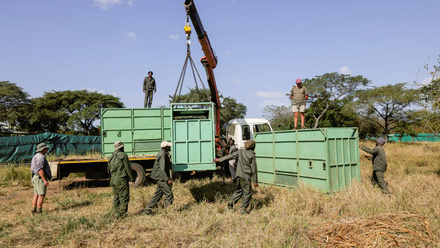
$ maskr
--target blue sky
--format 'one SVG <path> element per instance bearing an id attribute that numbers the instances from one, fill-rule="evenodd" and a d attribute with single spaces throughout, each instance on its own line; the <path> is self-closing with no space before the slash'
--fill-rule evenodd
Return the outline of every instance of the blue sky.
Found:
<path id="1" fill-rule="evenodd" d="M 423 68 L 425 64 L 435 62 L 440 52 L 439 16 L 440 1 L 376 0 L 363 1 L 343 0 L 324 1 L 196 0 L 196 5 L 204 26 L 219 60 L 215 73 L 219 91 L 225 96 L 231 96 L 248 107 L 247 117 L 262 117 L 264 105 L 290 105 L 286 95 L 297 78 L 310 78 L 330 72 L 338 72 L 364 76 L 372 81 L 375 86 L 416 81 L 422 83 L 430 77 Z M 143 107 L 142 81 L 147 71 L 152 70 L 158 84 L 158 91 L 154 98 L 153 106 L 168 105 L 168 95 L 174 94 L 186 54 L 186 41 L 183 29 L 186 16 L 182 0 L 152 1 L 138 0 L 0 0 L 0 30 L 2 37 L 0 44 L 0 81 L 10 81 L 21 87 L 33 97 L 38 97 L 47 91 L 53 91 L 87 89 L 120 97 L 125 106 L 132 108 Z M 191 46 L 192 56 L 206 84 L 204 69 L 199 62 L 203 54 L 194 32 Z M 195 87 L 189 70 L 183 88 Z"/>

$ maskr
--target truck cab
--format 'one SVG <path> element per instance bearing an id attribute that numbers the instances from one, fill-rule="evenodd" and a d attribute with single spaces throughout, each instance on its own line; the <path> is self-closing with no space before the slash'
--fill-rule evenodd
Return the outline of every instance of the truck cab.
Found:
<path id="1" fill-rule="evenodd" d="M 254 135 L 258 132 L 269 132 L 273 131 L 269 121 L 265 119 L 259 118 L 238 118 L 228 121 L 227 134 L 228 139 L 233 138 L 238 149 L 244 148 L 246 140 L 254 140 Z"/>

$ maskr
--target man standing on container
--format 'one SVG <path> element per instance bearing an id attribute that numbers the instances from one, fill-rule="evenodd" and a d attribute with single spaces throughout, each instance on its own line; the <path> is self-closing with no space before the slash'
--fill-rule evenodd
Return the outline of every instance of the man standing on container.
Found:
<path id="1" fill-rule="evenodd" d="M 385 182 L 383 173 L 387 170 L 386 154 L 383 148 L 383 146 L 386 142 L 386 140 L 382 138 L 378 138 L 376 142 L 376 146 L 372 149 L 368 148 L 369 147 L 359 145 L 360 148 L 364 151 L 372 155 L 372 157 L 367 155 L 364 157 L 366 157 L 370 160 L 372 160 L 373 170 L 371 181 L 373 185 L 377 184 L 384 193 L 389 194 L 389 189 L 388 191 L 387 183 Z"/>
<path id="2" fill-rule="evenodd" d="M 131 181 L 133 184 L 135 180 L 133 173 L 127 154 L 124 151 L 124 144 L 120 141 L 115 141 L 114 146 L 115 150 L 108 162 L 108 169 L 110 177 L 110 184 L 113 190 L 113 211 L 117 218 L 124 217 L 128 210 L 129 198 L 130 195 L 129 190 L 129 186 L 128 182 Z"/>
<path id="3" fill-rule="evenodd" d="M 42 209 L 43 203 L 46 193 L 47 186 L 49 185 L 49 181 L 52 177 L 50 168 L 47 160 L 45 156 L 49 149 L 49 146 L 44 143 L 37 144 L 36 153 L 31 161 L 31 166 L 32 176 L 31 180 L 34 188 L 34 193 L 32 203 L 33 208 L 32 210 L 32 214 L 42 214 Z"/>
<path id="4" fill-rule="evenodd" d="M 152 103 L 153 99 L 153 96 L 156 92 L 156 83 L 154 78 L 152 77 L 153 73 L 154 72 L 150 71 L 148 72 L 148 76 L 144 78 L 143 87 L 143 92 L 145 92 L 144 108 L 151 108 Z"/>
<path id="5" fill-rule="evenodd" d="M 165 206 L 169 206 L 173 204 L 173 199 L 172 186 L 173 182 L 170 177 L 171 163 L 169 152 L 171 148 L 172 143 L 166 141 L 161 142 L 161 149 L 157 155 L 151 174 L 151 178 L 157 182 L 157 186 L 156 191 L 144 210 L 144 214 L 152 214 L 152 210 L 157 204 L 164 194 L 165 196 Z"/>
<path id="6" fill-rule="evenodd" d="M 302 82 L 300 78 L 296 78 L 296 83 L 297 85 L 292 88 L 290 93 L 290 97 L 292 104 L 292 112 L 294 112 L 294 129 L 297 129 L 298 116 L 298 112 L 300 112 L 301 118 L 301 129 L 304 129 L 305 116 L 304 116 L 306 101 L 308 98 L 308 91 L 306 87 L 302 86 Z"/>
<path id="7" fill-rule="evenodd" d="M 245 149 L 241 149 L 233 153 L 223 157 L 214 159 L 214 162 L 221 162 L 232 159 L 236 159 L 237 163 L 236 172 L 237 184 L 236 189 L 230 199 L 228 203 L 228 208 L 232 210 L 234 205 L 238 202 L 241 197 L 243 197 L 243 201 L 240 209 L 240 213 L 245 214 L 249 213 L 247 209 L 250 203 L 252 196 L 252 190 L 251 179 L 254 183 L 254 187 L 258 187 L 257 170 L 256 158 L 254 150 L 255 148 L 255 140 L 248 140 L 245 144 Z"/>

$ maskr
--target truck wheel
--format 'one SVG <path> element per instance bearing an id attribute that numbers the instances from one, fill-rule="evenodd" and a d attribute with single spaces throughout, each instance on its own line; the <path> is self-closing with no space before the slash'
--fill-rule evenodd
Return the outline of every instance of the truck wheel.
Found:
<path id="1" fill-rule="evenodd" d="M 135 180 L 134 184 L 129 184 L 133 187 L 138 187 L 144 183 L 146 177 L 144 168 L 140 165 L 136 163 L 131 163 L 132 168 L 136 175 L 135 176 Z"/>

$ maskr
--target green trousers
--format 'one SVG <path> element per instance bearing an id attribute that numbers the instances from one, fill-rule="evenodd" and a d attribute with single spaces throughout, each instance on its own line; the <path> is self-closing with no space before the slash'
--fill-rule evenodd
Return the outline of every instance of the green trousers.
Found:
<path id="1" fill-rule="evenodd" d="M 245 179 L 237 177 L 237 186 L 234 192 L 229 201 L 230 206 L 231 205 L 235 204 L 239 201 L 242 196 L 243 200 L 240 209 L 240 211 L 245 212 L 248 207 L 250 203 L 252 196 L 252 187 L 251 180 L 249 179 Z"/>
<path id="2" fill-rule="evenodd" d="M 146 90 L 145 93 L 144 108 L 151 108 L 152 103 L 153 99 L 154 91 L 152 90 Z"/>
<path id="3" fill-rule="evenodd" d="M 111 178 L 110 181 L 110 185 L 112 186 L 113 192 L 113 210 L 117 216 L 123 216 L 128 210 L 129 198 L 130 194 L 129 193 L 129 189 L 128 180 L 125 178 L 121 178 L 115 177 L 117 178 Z"/>
<path id="4" fill-rule="evenodd" d="M 149 203 L 148 203 L 146 207 L 147 209 L 151 209 L 155 207 L 162 197 L 163 196 L 165 196 L 165 201 L 164 199 L 165 206 L 169 206 L 172 205 L 173 201 L 173 195 L 171 186 L 166 182 L 168 181 L 157 181 L 157 186 L 156 191 L 153 196 Z"/>
<path id="5" fill-rule="evenodd" d="M 389 193 L 388 189 L 387 184 L 384 179 L 384 175 L 382 174 L 385 172 L 379 171 L 373 171 L 371 179 L 372 184 L 375 185 L 377 184 L 381 190 L 385 193 Z"/>

